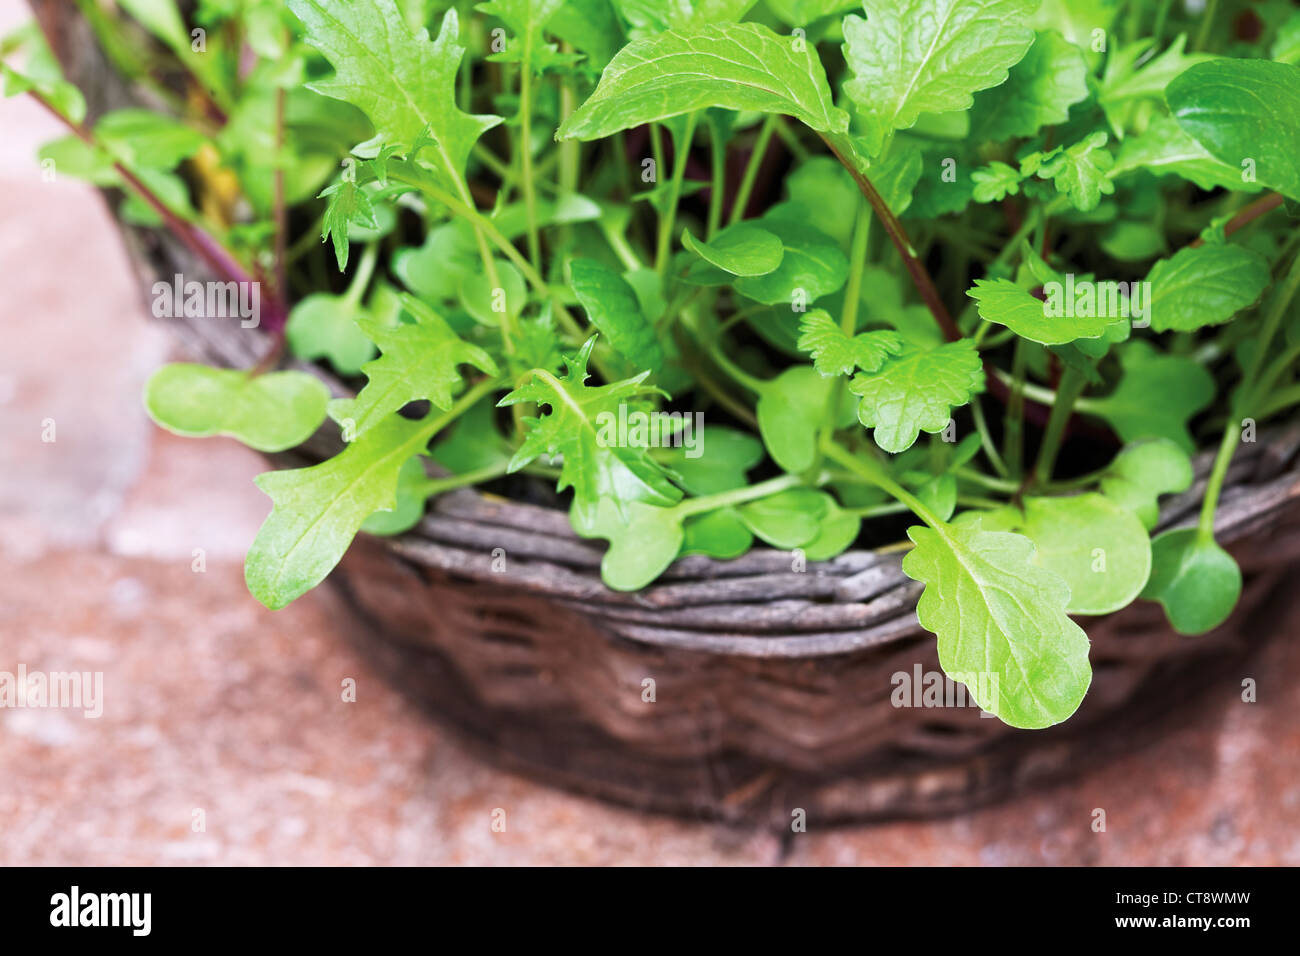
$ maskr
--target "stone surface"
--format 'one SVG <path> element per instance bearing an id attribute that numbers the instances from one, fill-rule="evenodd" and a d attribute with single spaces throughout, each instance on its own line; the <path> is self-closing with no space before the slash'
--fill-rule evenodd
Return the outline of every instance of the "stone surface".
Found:
<path id="1" fill-rule="evenodd" d="M 29 102 L 0 100 L 0 259 L 11 264 L 0 294 L 0 670 L 87 670 L 104 674 L 104 711 L 98 719 L 70 710 L 0 709 L 0 865 L 19 864 L 816 864 L 1300 864 L 1300 646 L 1282 634 L 1257 664 L 1261 703 L 1231 705 L 1222 719 L 1204 715 L 1157 745 L 1075 782 L 953 819 L 803 834 L 783 845 L 776 836 L 648 817 L 560 793 L 487 767 L 469 756 L 367 671 L 344 642 L 346 622 L 328 590 L 317 591 L 281 613 L 266 612 L 245 592 L 239 558 L 268 507 L 250 481 L 261 460 L 229 441 L 185 442 L 154 430 L 140 411 L 139 385 L 168 349 L 165 331 L 148 323 L 111 224 L 93 192 L 74 183 L 42 183 L 32 156 L 37 142 L 58 130 Z M 15 22 L 16 0 L 0 0 L 0 25 Z M 1090 830 L 1095 807 L 1107 811 L 1107 832 Z M 41 442 L 43 419 L 57 422 L 57 442 Z M 506 812 L 506 833 L 489 826 L 498 807 Z M 193 549 L 203 548 L 207 570 L 192 571 Z M 357 681 L 356 703 L 341 699 L 348 678 Z"/>

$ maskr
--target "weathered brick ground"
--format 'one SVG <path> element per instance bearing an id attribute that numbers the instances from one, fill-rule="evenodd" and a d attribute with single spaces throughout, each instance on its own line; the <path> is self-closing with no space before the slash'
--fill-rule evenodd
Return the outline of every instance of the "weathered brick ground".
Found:
<path id="1" fill-rule="evenodd" d="M 145 374 L 168 354 L 168 336 L 147 321 L 112 228 L 93 191 L 72 182 L 42 183 L 32 157 L 35 145 L 55 130 L 35 107 L 4 100 L 0 116 L 0 421 L 0 669 L 104 671 L 106 712 L 96 721 L 74 712 L 0 709 L 0 864 L 761 864 L 779 859 L 774 837 L 645 817 L 566 795 L 491 769 L 464 753 L 371 675 L 343 643 L 333 597 L 317 592 L 277 615 L 260 608 L 244 590 L 240 559 L 268 505 L 249 480 L 260 468 L 258 458 L 227 441 L 185 442 L 152 429 L 137 399 Z M 1267 864 L 1300 862 L 1300 647 L 1286 632 L 1257 665 L 1261 702 L 1231 706 L 1222 722 L 1206 718 L 1156 746 L 1070 785 L 957 819 L 798 835 L 786 861 L 797 864 Z M 17 20 L 17 0 L 0 0 L 0 33 Z M 1093 807 L 1107 808 L 1109 830 L 1097 835 L 1088 827 Z M 340 702 L 339 683 L 350 676 L 359 682 L 356 704 Z M 489 814 L 498 806 L 507 810 L 508 832 L 492 833 Z M 191 572 L 192 549 L 206 549 L 207 572 Z M 44 419 L 56 421 L 57 442 L 41 442 Z M 206 832 L 190 830 L 194 810 L 205 811 Z"/>

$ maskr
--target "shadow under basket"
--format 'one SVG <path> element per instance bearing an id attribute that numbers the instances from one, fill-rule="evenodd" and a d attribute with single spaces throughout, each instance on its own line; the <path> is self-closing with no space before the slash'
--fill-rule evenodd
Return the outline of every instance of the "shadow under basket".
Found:
<path id="1" fill-rule="evenodd" d="M 1300 596 L 1292 575 L 1300 561 L 1300 427 L 1292 426 L 1241 446 L 1230 470 L 1218 518 L 1218 537 L 1241 561 L 1246 583 L 1239 607 L 1226 625 L 1198 638 L 1171 633 L 1158 606 L 1142 601 L 1116 614 L 1082 621 L 1092 642 L 1093 683 L 1079 711 L 1062 725 L 1043 731 L 1017 731 L 969 706 L 896 706 L 901 682 L 939 673 L 935 640 L 915 620 L 919 586 L 901 574 L 899 555 L 857 551 L 795 571 L 790 554 L 760 549 L 730 563 L 695 557 L 677 561 L 656 584 L 635 595 L 610 591 L 599 580 L 601 548 L 575 537 L 564 513 L 462 490 L 440 497 L 418 528 L 394 540 L 360 537 L 330 580 L 358 619 L 353 640 L 375 668 L 464 740 L 503 766 L 579 792 L 654 811 L 786 828 L 798 810 L 821 824 L 958 812 L 1042 782 L 1059 779 L 1186 721 L 1192 708 L 1214 708 L 1240 701 L 1246 659 L 1290 617 Z M 71 4 L 33 1 L 68 75 L 88 92 L 90 117 L 131 102 Z M 176 320 L 171 324 L 197 359 L 221 367 L 251 367 L 267 349 L 267 336 L 229 320 Z M 122 226 L 144 290 L 177 274 L 205 277 L 185 247 L 159 232 Z M 1210 461 L 1202 455 L 1192 489 L 1163 503 L 1161 527 L 1194 522 Z M 337 451 L 338 436 L 324 428 L 294 454 L 274 458 L 283 467 L 312 463 Z M 320 368 L 289 362 L 320 376 L 337 396 L 350 392 Z"/>

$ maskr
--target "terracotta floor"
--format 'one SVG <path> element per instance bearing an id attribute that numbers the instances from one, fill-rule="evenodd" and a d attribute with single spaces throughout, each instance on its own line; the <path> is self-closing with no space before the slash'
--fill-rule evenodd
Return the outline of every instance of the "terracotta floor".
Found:
<path id="1" fill-rule="evenodd" d="M 455 746 L 368 672 L 338 634 L 333 597 L 318 592 L 278 615 L 263 610 L 244 590 L 240 559 L 268 505 L 249 480 L 261 467 L 254 455 L 225 441 L 188 442 L 157 432 L 140 412 L 139 385 L 170 350 L 165 330 L 147 323 L 113 231 L 93 191 L 72 182 L 43 182 L 32 157 L 35 145 L 56 131 L 29 102 L 2 101 L 0 116 L 0 436 L 0 669 L 103 671 L 104 715 L 94 720 L 72 711 L 0 709 L 0 864 L 766 864 L 780 857 L 775 837 L 646 817 L 565 795 L 484 766 Z M 955 819 L 798 835 L 785 862 L 796 864 L 1300 864 L 1300 645 L 1286 633 L 1257 665 L 1261 702 L 1231 707 L 1222 721 L 1205 719 L 1145 751 L 1071 785 Z M 17 18 L 15 0 L 0 0 L 0 33 Z M 359 683 L 356 703 L 342 703 L 339 686 L 348 677 Z M 1095 807 L 1108 810 L 1107 833 L 1089 829 Z M 508 832 L 493 833 L 489 815 L 506 808 Z M 206 572 L 190 569 L 195 548 L 205 551 Z M 55 421 L 56 442 L 41 441 L 47 418 Z M 200 809 L 205 829 L 191 828 Z"/>

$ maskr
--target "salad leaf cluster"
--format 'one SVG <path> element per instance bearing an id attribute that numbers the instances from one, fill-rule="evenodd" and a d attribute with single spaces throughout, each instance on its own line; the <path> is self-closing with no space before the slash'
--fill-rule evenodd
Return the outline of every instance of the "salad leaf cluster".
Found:
<path id="1" fill-rule="evenodd" d="M 280 609 L 325 579 L 359 532 L 396 535 L 416 525 L 430 497 L 469 484 L 508 494 L 545 486 L 581 536 L 608 541 L 601 575 L 612 589 L 643 589 L 682 554 L 732 559 L 760 543 L 792 552 L 792 574 L 848 549 L 901 545 L 904 572 L 925 586 L 916 611 L 949 674 L 996 674 L 969 687 L 981 706 L 1015 727 L 1042 728 L 1070 717 L 1090 687 L 1089 640 L 1075 617 L 1111 613 L 1140 598 L 1161 603 L 1176 631 L 1197 635 L 1224 622 L 1241 592 L 1241 571 L 1215 538 L 1215 514 L 1234 451 L 1299 403 L 1300 11 L 1283 2 L 1210 4 L 1199 14 L 1169 3 L 1037 0 L 497 0 L 200 0 L 188 21 L 174 0 L 119 0 L 120 16 L 81 5 L 112 63 L 156 108 L 113 111 L 87 126 L 85 104 L 32 27 L 2 41 L 4 89 L 39 97 L 70 129 L 42 152 L 52 169 L 122 191 L 127 221 L 173 230 L 220 280 L 259 282 L 267 291 L 267 358 L 248 371 L 172 364 L 149 381 L 145 407 L 160 425 L 187 436 L 228 435 L 268 453 L 293 448 L 323 427 L 343 438 L 343 451 L 321 464 L 258 477 L 274 506 L 247 554 L 247 586 L 265 606 Z M 1156 533 L 1161 497 L 1193 486 L 1192 453 L 1216 447 L 1197 524 Z M 336 398 L 304 371 L 275 371 L 285 353 L 328 367 L 356 393 Z"/>

